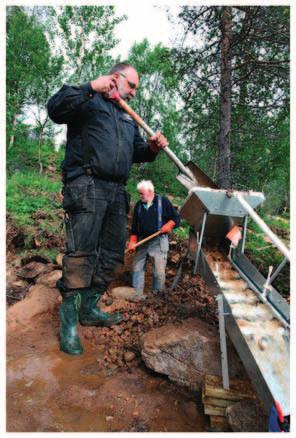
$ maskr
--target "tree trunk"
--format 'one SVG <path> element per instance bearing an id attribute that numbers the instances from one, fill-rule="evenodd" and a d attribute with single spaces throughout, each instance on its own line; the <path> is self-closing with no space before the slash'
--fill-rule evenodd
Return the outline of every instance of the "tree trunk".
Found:
<path id="1" fill-rule="evenodd" d="M 222 7 L 221 26 L 221 31 L 222 35 L 221 42 L 221 78 L 220 101 L 220 128 L 218 144 L 218 183 L 221 188 L 230 188 L 231 184 L 230 163 L 231 159 L 230 150 L 231 111 L 231 89 L 232 85 L 231 54 L 231 47 L 232 7 Z"/>
<path id="2" fill-rule="evenodd" d="M 17 121 L 17 114 L 15 114 L 13 118 L 12 125 L 12 129 L 10 137 L 9 144 L 8 148 L 11 149 L 13 147 L 15 138 L 15 129 Z"/>
<path id="3" fill-rule="evenodd" d="M 42 144 L 43 134 L 43 130 L 41 130 L 39 134 L 38 143 L 38 156 L 39 170 L 39 174 L 42 174 L 43 170 L 42 157 Z"/>

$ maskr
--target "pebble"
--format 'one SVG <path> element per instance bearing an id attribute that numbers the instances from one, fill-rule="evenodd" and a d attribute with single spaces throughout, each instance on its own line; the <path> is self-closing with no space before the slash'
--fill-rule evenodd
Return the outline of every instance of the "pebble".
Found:
<path id="1" fill-rule="evenodd" d="M 130 351 L 131 352 L 125 352 L 124 354 L 124 358 L 125 362 L 131 362 L 135 357 L 135 353 L 134 353 Z"/>

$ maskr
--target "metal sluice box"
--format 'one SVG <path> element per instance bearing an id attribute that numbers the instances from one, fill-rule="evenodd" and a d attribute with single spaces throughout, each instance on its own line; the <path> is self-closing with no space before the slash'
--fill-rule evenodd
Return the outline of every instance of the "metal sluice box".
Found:
<path id="1" fill-rule="evenodd" d="M 240 249 L 232 251 L 233 259 L 229 255 L 230 243 L 226 238 L 227 233 L 231 230 L 234 225 L 240 225 L 249 214 L 232 194 L 239 193 L 252 208 L 256 208 L 265 200 L 262 193 L 249 191 L 241 192 L 234 191 L 229 193 L 225 190 L 220 190 L 214 182 L 193 163 L 186 164 L 194 174 L 198 182 L 198 186 L 187 186 L 189 194 L 180 210 L 181 216 L 186 220 L 197 235 L 203 245 L 198 264 L 198 271 L 204 278 L 211 292 L 215 295 L 222 294 L 225 314 L 225 328 L 242 361 L 247 372 L 268 414 L 275 400 L 279 401 L 285 415 L 290 415 L 290 403 L 289 386 L 290 382 L 289 365 L 289 344 L 290 338 L 288 325 L 290 321 L 289 306 L 285 299 L 272 287 L 269 296 L 270 302 L 265 304 L 260 301 L 260 294 L 264 288 L 266 280 L 262 275 L 252 264 Z M 219 283 L 211 265 L 207 261 L 207 253 L 213 249 L 219 252 L 224 260 L 228 260 L 232 267 L 247 284 L 248 290 L 246 294 L 254 293 L 258 298 L 258 303 L 254 305 L 254 312 L 266 307 L 266 313 L 272 305 L 281 313 L 283 320 L 287 320 L 287 325 L 282 326 L 272 313 L 271 320 L 264 325 L 262 321 L 258 321 L 261 332 L 259 340 L 255 322 L 248 321 L 248 317 L 243 321 L 235 315 L 233 306 L 221 282 Z M 255 328 L 254 338 L 256 342 L 251 341 L 248 331 Z M 274 323 L 276 335 L 272 333 Z M 261 348 L 265 341 L 265 349 Z M 179 182 L 183 182 L 181 176 Z"/>

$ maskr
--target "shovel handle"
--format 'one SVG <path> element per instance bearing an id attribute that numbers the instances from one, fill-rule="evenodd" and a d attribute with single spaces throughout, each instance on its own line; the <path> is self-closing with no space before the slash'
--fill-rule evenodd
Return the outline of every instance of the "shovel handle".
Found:
<path id="1" fill-rule="evenodd" d="M 121 99 L 119 95 L 116 95 L 115 99 L 121 108 L 130 115 L 135 122 L 144 129 L 144 130 L 150 137 L 154 135 L 154 132 L 144 121 L 123 99 Z M 190 170 L 191 169 L 186 168 L 183 164 L 171 149 L 167 145 L 163 150 L 175 164 L 183 174 L 184 174 L 192 180 L 195 181 L 195 178 Z"/>
<path id="2" fill-rule="evenodd" d="M 162 234 L 161 230 L 158 231 L 147 237 L 143 239 L 136 244 L 135 243 L 135 248 L 154 238 L 155 237 L 160 236 L 158 235 Z M 127 250 L 124 252 L 126 253 L 129 251 Z"/>

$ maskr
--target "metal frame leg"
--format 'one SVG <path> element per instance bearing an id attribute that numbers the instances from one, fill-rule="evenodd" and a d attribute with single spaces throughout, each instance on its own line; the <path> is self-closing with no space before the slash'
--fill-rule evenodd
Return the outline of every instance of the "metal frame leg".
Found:
<path id="1" fill-rule="evenodd" d="M 243 225 L 243 235 L 242 242 L 241 251 L 243 254 L 245 249 L 245 245 L 247 229 L 248 216 L 246 216 L 248 215 L 244 216 Z"/>
<path id="2" fill-rule="evenodd" d="M 197 270 L 198 263 L 200 255 L 202 243 L 203 241 L 204 232 L 207 218 L 208 213 L 205 210 L 203 217 L 202 225 L 201 230 L 198 246 L 196 254 L 194 267 L 193 272 L 194 276 L 196 274 Z"/>
<path id="3" fill-rule="evenodd" d="M 225 325 L 225 321 L 224 316 L 225 318 L 223 299 L 223 295 L 219 294 L 216 299 L 218 303 L 219 325 L 220 344 L 221 354 L 221 362 L 222 372 L 223 384 L 223 388 L 228 390 L 229 388 L 229 373 L 228 366 L 227 347 L 226 338 Z"/>
<path id="4" fill-rule="evenodd" d="M 284 258 L 283 260 L 275 271 L 270 278 L 270 284 L 274 283 L 273 282 L 284 267 L 286 264 L 288 260 L 286 259 L 288 258 Z"/>

